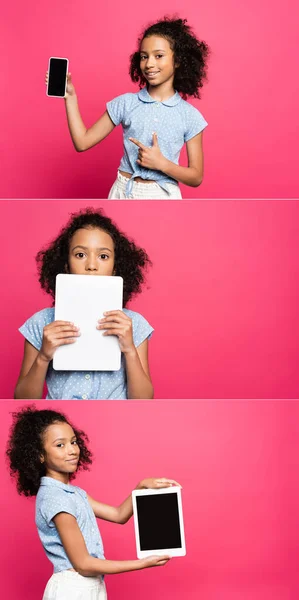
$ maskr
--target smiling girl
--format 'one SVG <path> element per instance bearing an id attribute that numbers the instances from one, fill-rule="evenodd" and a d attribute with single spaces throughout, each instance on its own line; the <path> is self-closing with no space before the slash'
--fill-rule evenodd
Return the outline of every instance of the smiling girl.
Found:
<path id="1" fill-rule="evenodd" d="M 88 448 L 88 439 L 85 433 L 75 428 L 62 413 L 51 410 L 36 410 L 34 406 L 28 406 L 13 414 L 13 424 L 11 428 L 7 449 L 11 475 L 16 478 L 18 492 L 26 496 L 36 496 L 36 524 L 39 537 L 47 556 L 53 565 L 54 573 L 48 582 L 42 600 L 97 600 L 107 599 L 103 576 L 107 574 L 116 574 L 167 564 L 169 556 L 152 556 L 147 559 L 119 561 L 105 559 L 102 539 L 97 525 L 96 518 L 124 525 L 131 517 L 133 512 L 131 495 L 117 507 L 107 505 L 92 498 L 82 489 L 70 483 L 81 469 L 87 470 L 92 462 L 92 455 Z M 162 478 L 143 479 L 135 489 L 169 487 L 179 484 L 173 480 Z"/>
<path id="2" fill-rule="evenodd" d="M 189 96 L 200 98 L 199 91 L 206 77 L 207 61 L 209 49 L 206 43 L 197 39 L 186 20 L 165 18 L 146 29 L 138 41 L 138 50 L 131 56 L 130 73 L 132 81 L 139 83 L 140 91 L 136 93 L 126 93 L 107 103 L 106 111 L 96 123 L 87 129 L 84 124 L 79 111 L 77 96 L 70 73 L 68 76 L 66 98 L 66 110 L 70 133 L 76 150 L 80 152 L 85 151 L 99 143 L 112 132 L 115 126 L 121 124 L 123 129 L 124 153 L 120 163 L 117 178 L 109 193 L 109 199 L 137 198 L 142 199 L 177 199 L 181 198 L 178 182 L 194 187 L 199 186 L 203 178 L 203 161 L 202 132 L 207 123 L 199 111 L 185 100 Z M 189 166 L 185 167 L 178 165 L 181 148 L 186 143 Z"/>
<path id="3" fill-rule="evenodd" d="M 24 354 L 20 374 L 15 391 L 15 398 L 42 399 L 44 383 L 46 382 L 48 391 L 47 399 L 152 399 L 153 391 L 148 362 L 148 345 L 153 329 L 140 313 L 127 309 L 107 312 L 97 325 L 99 332 L 104 330 L 103 335 L 117 336 L 122 355 L 121 367 L 119 371 L 95 371 L 89 372 L 55 371 L 52 366 L 52 360 L 56 348 L 62 345 L 75 343 L 80 332 L 74 323 L 54 320 L 54 307 L 41 310 L 26 321 L 20 329 L 25 338 Z M 83 274 L 91 276 L 122 276 L 124 283 L 124 307 L 134 294 L 140 293 L 144 277 L 144 270 L 151 263 L 145 251 L 121 233 L 114 223 L 99 210 L 88 209 L 73 215 L 56 239 L 45 249 L 40 251 L 37 256 L 40 286 L 54 298 L 56 276 L 60 273 Z"/>

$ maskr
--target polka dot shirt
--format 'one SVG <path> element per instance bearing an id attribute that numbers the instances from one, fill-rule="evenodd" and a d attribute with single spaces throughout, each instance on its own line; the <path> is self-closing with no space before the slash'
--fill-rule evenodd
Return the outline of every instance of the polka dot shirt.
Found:
<path id="1" fill-rule="evenodd" d="M 121 124 L 123 128 L 124 152 L 119 169 L 132 174 L 132 178 L 128 180 L 126 194 L 130 195 L 134 177 L 139 177 L 156 181 L 168 193 L 167 183 L 178 183 L 160 171 L 148 169 L 139 165 L 136 161 L 138 157 L 138 147 L 128 137 L 135 138 L 147 146 L 152 146 L 153 132 L 157 133 L 159 146 L 162 153 L 166 158 L 174 163 L 178 164 L 180 152 L 184 144 L 198 134 L 207 126 L 207 122 L 196 108 L 181 98 L 178 92 L 166 101 L 158 102 L 150 96 L 145 87 L 137 93 L 127 93 L 115 98 L 106 105 L 109 116 L 115 125 Z"/>
<path id="2" fill-rule="evenodd" d="M 89 554 L 95 558 L 105 559 L 102 540 L 94 513 L 88 501 L 86 492 L 80 488 L 69 484 L 65 484 L 50 477 L 42 477 L 40 487 L 37 494 L 36 503 L 35 520 L 39 536 L 47 556 L 54 566 L 54 573 L 73 568 L 68 558 L 61 541 L 53 519 L 58 513 L 63 512 L 73 515 L 76 519 L 86 545 Z"/>
<path id="3" fill-rule="evenodd" d="M 47 399 L 71 399 L 75 400 L 100 399 L 109 399 L 114 400 L 127 399 L 127 388 L 125 364 L 124 356 L 122 355 L 120 371 L 93 371 L 89 372 L 81 371 L 58 371 L 53 369 L 51 360 L 47 373 L 46 382 L 48 391 Z M 54 308 L 46 308 L 35 314 L 25 322 L 19 330 L 23 335 L 37 350 L 41 350 L 44 327 L 54 321 Z M 150 339 L 153 329 L 143 316 L 136 312 L 123 308 L 123 312 L 132 319 L 133 331 L 133 340 L 136 348 L 146 339 Z"/>

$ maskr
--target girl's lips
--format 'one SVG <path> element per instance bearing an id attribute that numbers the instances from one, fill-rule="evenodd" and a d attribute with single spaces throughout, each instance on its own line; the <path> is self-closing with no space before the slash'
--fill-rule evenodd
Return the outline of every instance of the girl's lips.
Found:
<path id="1" fill-rule="evenodd" d="M 78 462 L 79 458 L 75 458 L 71 459 L 68 459 L 67 462 L 75 463 Z"/>

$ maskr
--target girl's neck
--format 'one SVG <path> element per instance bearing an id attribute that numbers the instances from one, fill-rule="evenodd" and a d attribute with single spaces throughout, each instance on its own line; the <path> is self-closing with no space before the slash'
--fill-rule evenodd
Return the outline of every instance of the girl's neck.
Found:
<path id="1" fill-rule="evenodd" d="M 69 484 L 69 474 L 65 473 L 63 473 L 49 469 L 46 473 L 46 477 L 50 477 L 56 480 L 66 484 Z"/>
<path id="2" fill-rule="evenodd" d="M 156 100 L 159 101 L 165 101 L 167 100 L 175 94 L 175 91 L 173 85 L 173 81 L 167 81 L 162 84 L 158 86 L 153 86 L 149 85 L 147 89 L 150 96 Z"/>

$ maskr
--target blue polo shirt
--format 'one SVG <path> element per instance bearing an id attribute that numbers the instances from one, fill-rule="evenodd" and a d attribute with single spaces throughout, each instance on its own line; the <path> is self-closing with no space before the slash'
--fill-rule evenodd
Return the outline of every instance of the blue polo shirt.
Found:
<path id="1" fill-rule="evenodd" d="M 121 364 L 121 368 L 117 371 L 58 371 L 54 370 L 51 361 L 49 365 L 46 377 L 46 382 L 48 391 L 47 399 L 53 399 L 74 400 L 103 399 L 118 400 L 127 399 L 127 381 L 124 355 L 122 353 Z M 39 351 L 42 347 L 43 333 L 44 327 L 54 321 L 55 313 L 55 309 L 51 307 L 42 310 L 36 313 L 25 322 L 19 330 L 28 341 Z M 124 308 L 123 312 L 132 319 L 133 335 L 134 347 L 138 347 L 145 339 L 149 339 L 152 335 L 153 329 L 144 317 L 138 313 Z"/>
<path id="2" fill-rule="evenodd" d="M 52 563 L 54 568 L 54 573 L 73 568 L 73 566 L 70 562 L 65 551 L 53 519 L 58 513 L 63 512 L 73 515 L 76 519 L 79 527 L 84 539 L 88 552 L 91 556 L 96 558 L 105 559 L 102 540 L 97 524 L 94 513 L 88 501 L 86 492 L 80 488 L 69 484 L 65 484 L 50 477 L 42 477 L 41 482 L 36 499 L 36 524 L 39 536 L 47 556 Z"/>
<path id="3" fill-rule="evenodd" d="M 182 98 L 177 91 L 170 99 L 160 102 L 151 97 L 146 88 L 142 88 L 138 93 L 127 93 L 115 98 L 106 105 L 109 116 L 115 125 L 121 124 L 123 128 L 124 154 L 118 169 L 132 174 L 132 178 L 128 180 L 126 192 L 128 196 L 131 192 L 134 178 L 139 177 L 153 180 L 168 192 L 167 183 L 177 184 L 176 180 L 167 176 L 163 172 L 142 167 L 136 162 L 138 158 L 138 147 L 128 139 L 132 137 L 142 142 L 146 146 L 152 146 L 153 132 L 157 133 L 159 146 L 163 155 L 173 163 L 178 164 L 181 150 L 184 144 L 200 132 L 207 126 L 207 122 L 198 110 Z"/>

